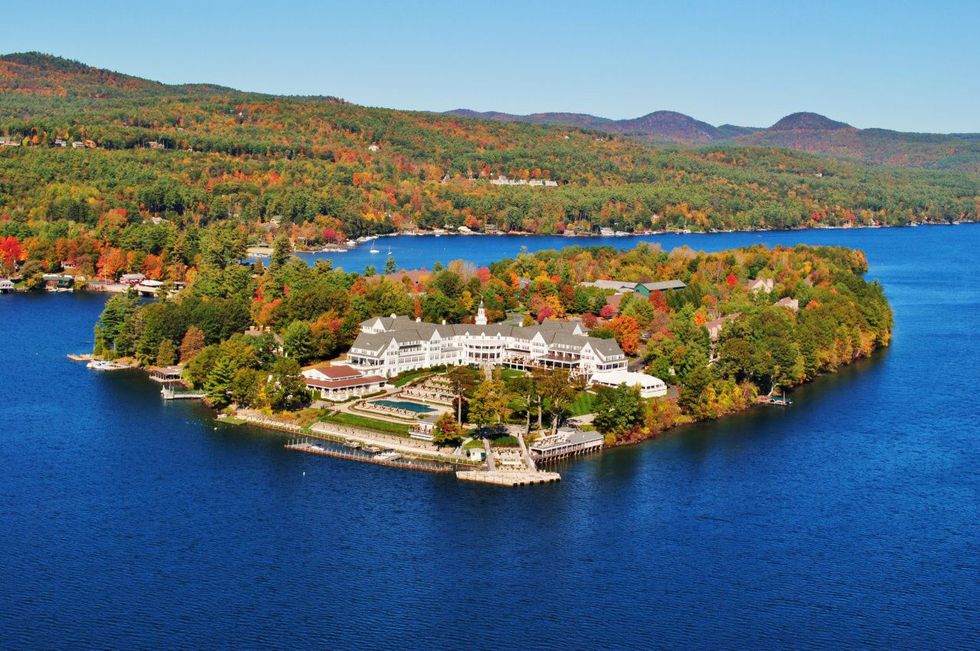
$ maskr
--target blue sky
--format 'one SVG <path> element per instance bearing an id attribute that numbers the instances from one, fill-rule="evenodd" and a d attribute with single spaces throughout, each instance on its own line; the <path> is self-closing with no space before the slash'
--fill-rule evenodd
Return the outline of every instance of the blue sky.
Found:
<path id="1" fill-rule="evenodd" d="M 934 132 L 980 131 L 980 2 L 536 2 L 350 2 L 184 0 L 125 2 L 102 0 L 1 0 L 4 29 L 0 52 L 37 50 L 76 59 L 89 64 L 167 82 L 203 81 L 270 93 L 336 95 L 360 104 L 422 110 L 445 110 L 459 107 L 512 112 L 573 111 L 624 119 L 663 109 L 680 111 L 714 124 L 768 126 L 787 113 L 809 109 L 858 126 Z"/>

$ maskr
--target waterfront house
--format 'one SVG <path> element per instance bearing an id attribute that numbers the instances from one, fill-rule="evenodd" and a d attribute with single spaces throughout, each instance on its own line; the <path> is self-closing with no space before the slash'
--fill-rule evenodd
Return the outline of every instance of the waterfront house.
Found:
<path id="1" fill-rule="evenodd" d="M 145 279 L 135 286 L 138 294 L 144 296 L 153 297 L 157 295 L 158 291 L 164 284 L 162 281 L 149 279 Z"/>
<path id="2" fill-rule="evenodd" d="M 13 291 L 15 287 L 14 283 L 8 278 L 0 278 L 0 293 L 7 293 Z"/>
<path id="3" fill-rule="evenodd" d="M 45 274 L 41 277 L 47 291 L 73 291 L 74 287 L 74 277 L 63 274 Z"/>
<path id="4" fill-rule="evenodd" d="M 145 275 L 141 273 L 125 273 L 120 276 L 119 282 L 126 285 L 133 286 L 138 285 L 146 279 Z"/>

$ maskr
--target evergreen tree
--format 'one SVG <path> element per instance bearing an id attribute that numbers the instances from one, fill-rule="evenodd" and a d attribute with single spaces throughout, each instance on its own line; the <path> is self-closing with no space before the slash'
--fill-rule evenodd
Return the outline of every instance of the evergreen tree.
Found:
<path id="1" fill-rule="evenodd" d="M 283 334 L 283 347 L 284 351 L 287 356 L 296 360 L 301 364 L 304 363 L 311 358 L 314 348 L 313 337 L 310 325 L 304 321 L 293 321 L 286 329 Z"/>
<path id="2" fill-rule="evenodd" d="M 398 271 L 398 267 L 396 261 L 393 257 L 388 257 L 385 266 L 385 274 L 393 274 Z"/>
<path id="3" fill-rule="evenodd" d="M 273 250 L 270 259 L 270 269 L 274 270 L 279 268 L 288 262 L 292 254 L 292 248 L 289 239 L 286 235 L 278 235 L 273 242 Z"/>
<path id="4" fill-rule="evenodd" d="M 311 397 L 300 374 L 300 364 L 293 358 L 280 358 L 274 363 L 266 390 L 270 405 L 275 409 L 282 410 L 288 410 L 297 409 L 310 403 Z"/>
<path id="5" fill-rule="evenodd" d="M 175 363 L 176 350 L 173 342 L 169 339 L 165 338 L 160 343 L 159 349 L 157 354 L 156 361 L 157 366 L 169 366 Z"/>
<path id="6" fill-rule="evenodd" d="M 205 387 L 206 397 L 210 404 L 217 408 L 225 407 L 230 402 L 230 393 L 235 371 L 234 367 L 229 359 L 225 356 L 221 356 L 217 361 L 208 374 Z"/>

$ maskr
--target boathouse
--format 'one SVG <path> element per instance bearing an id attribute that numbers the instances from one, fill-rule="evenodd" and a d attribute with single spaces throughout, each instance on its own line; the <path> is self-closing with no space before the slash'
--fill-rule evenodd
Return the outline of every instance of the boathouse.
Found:
<path id="1" fill-rule="evenodd" d="M 594 431 L 588 432 L 567 428 L 560 428 L 556 434 L 544 436 L 535 441 L 529 448 L 536 461 L 545 462 L 582 454 L 600 451 L 603 446 L 603 435 Z"/>
<path id="2" fill-rule="evenodd" d="M 182 382 L 182 367 L 174 365 L 175 366 L 157 367 L 151 367 L 149 370 L 150 379 L 157 382 L 164 383 Z"/>

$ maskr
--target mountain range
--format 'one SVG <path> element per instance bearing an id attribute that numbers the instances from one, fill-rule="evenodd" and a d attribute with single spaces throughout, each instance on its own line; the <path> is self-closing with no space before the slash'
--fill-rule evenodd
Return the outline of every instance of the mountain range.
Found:
<path id="1" fill-rule="evenodd" d="M 622 136 L 646 143 L 661 144 L 665 143 L 690 146 L 714 144 L 779 147 L 897 166 L 936 168 L 952 168 L 980 172 L 980 134 L 942 134 L 910 133 L 876 128 L 860 129 L 813 112 L 799 112 L 788 115 L 766 128 L 739 126 L 728 124 L 716 126 L 675 111 L 656 111 L 637 118 L 616 120 L 586 114 L 553 112 L 518 115 L 493 111 L 479 112 L 467 109 L 455 109 L 446 114 L 473 119 L 573 127 Z"/>

